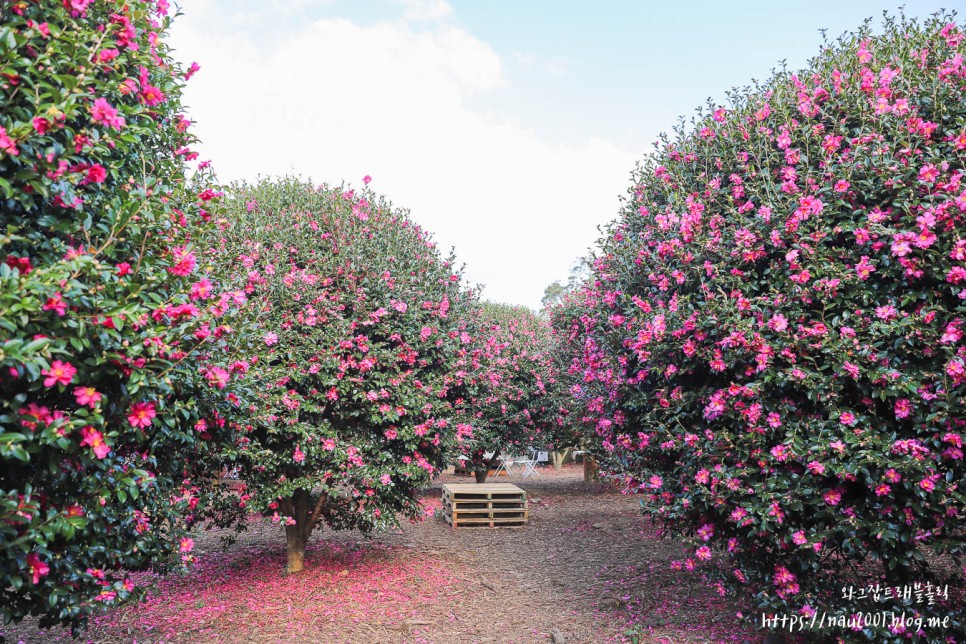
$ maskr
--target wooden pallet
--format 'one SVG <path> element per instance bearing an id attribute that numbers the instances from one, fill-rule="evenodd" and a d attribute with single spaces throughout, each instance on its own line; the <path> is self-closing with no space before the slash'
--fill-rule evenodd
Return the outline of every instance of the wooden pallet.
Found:
<path id="1" fill-rule="evenodd" d="M 526 525 L 528 518 L 528 505 L 525 491 L 512 484 L 500 483 L 484 483 L 482 484 L 448 484 L 442 486 L 442 506 L 443 516 L 452 527 L 521 527 Z"/>

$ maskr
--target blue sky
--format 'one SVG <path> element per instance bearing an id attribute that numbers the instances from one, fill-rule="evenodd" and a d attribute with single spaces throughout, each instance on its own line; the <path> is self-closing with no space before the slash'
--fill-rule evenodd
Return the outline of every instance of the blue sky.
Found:
<path id="1" fill-rule="evenodd" d="M 654 138 L 711 98 L 720 102 L 730 88 L 765 79 L 782 60 L 799 69 L 822 47 L 821 28 L 831 39 L 871 18 L 878 25 L 884 9 L 894 14 L 899 5 L 865 0 L 796 2 L 579 2 L 575 0 L 194 0 L 184 2 L 170 40 L 185 63 L 197 60 L 203 69 L 190 83 L 185 97 L 205 154 L 227 181 L 296 172 L 320 182 L 359 184 L 366 173 L 374 176 L 372 187 L 413 212 L 411 217 L 432 231 L 443 248 L 454 247 L 470 281 L 484 283 L 487 298 L 537 307 L 545 285 L 566 278 L 570 263 L 594 244 L 598 226 L 614 218 L 635 162 L 651 151 Z M 922 17 L 957 3 L 906 2 L 905 14 Z"/>

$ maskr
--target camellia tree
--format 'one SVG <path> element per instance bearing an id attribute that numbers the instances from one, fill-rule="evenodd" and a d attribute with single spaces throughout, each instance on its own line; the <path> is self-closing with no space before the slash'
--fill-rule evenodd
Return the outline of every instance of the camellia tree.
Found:
<path id="1" fill-rule="evenodd" d="M 367 531 L 398 524 L 398 513 L 415 520 L 424 514 L 417 493 L 444 464 L 456 432 L 449 420 L 451 404 L 445 380 L 469 336 L 461 330 L 463 310 L 474 301 L 463 289 L 452 259 L 443 259 L 427 233 L 373 192 L 314 186 L 293 178 L 234 187 L 224 215 L 222 233 L 213 243 L 211 256 L 224 265 L 238 267 L 239 284 L 258 307 L 249 307 L 263 335 L 251 358 L 251 376 L 262 385 L 261 400 L 251 408 L 252 417 L 231 453 L 247 486 L 250 507 L 285 525 L 288 547 L 288 572 L 302 571 L 307 540 L 316 525 Z"/>
<path id="2" fill-rule="evenodd" d="M 580 398 L 608 468 L 641 494 L 646 512 L 665 523 L 669 534 L 689 537 L 695 548 L 683 568 L 706 567 L 722 592 L 732 590 L 766 613 L 810 617 L 824 611 L 823 634 L 886 640 L 961 638 L 966 631 L 961 593 L 964 516 L 963 430 L 966 423 L 966 77 L 964 33 L 944 15 L 924 23 L 889 18 L 878 37 L 867 26 L 829 46 L 801 73 L 780 72 L 765 85 L 731 95 L 730 106 L 710 108 L 638 167 L 626 206 L 599 246 L 592 275 L 569 319 L 574 372 L 582 379 Z M 874 622 L 857 616 L 891 610 L 899 619 Z M 878 588 L 872 592 L 842 597 L 848 586 Z M 914 619 L 936 617 L 942 627 L 930 630 Z M 928 590 L 934 601 L 917 600 L 915 591 Z"/>
<path id="3" fill-rule="evenodd" d="M 535 447 L 553 448 L 566 411 L 563 392 L 559 391 L 552 334 L 548 322 L 525 307 L 484 302 L 469 324 L 474 341 L 459 361 L 452 381 L 459 396 L 455 406 L 459 413 L 459 449 L 467 460 L 478 482 L 485 482 L 490 467 L 505 453 L 521 453 Z"/>
<path id="4" fill-rule="evenodd" d="M 548 302 L 545 309 L 553 332 L 555 357 L 560 381 L 559 388 L 567 392 L 565 402 L 568 413 L 566 420 L 556 431 L 558 445 L 579 446 L 583 452 L 585 481 L 595 481 L 600 477 L 596 459 L 601 457 L 602 447 L 594 430 L 605 400 L 616 401 L 615 371 L 609 363 L 609 358 L 597 347 L 595 332 L 597 328 L 596 318 L 590 314 L 595 305 L 595 288 L 587 284 L 577 285 L 555 302 Z"/>
<path id="5" fill-rule="evenodd" d="M 60 623 L 80 627 L 97 607 L 140 595 L 128 571 L 190 558 L 193 543 L 186 531 L 211 500 L 209 445 L 230 436 L 231 386 L 244 365 L 217 362 L 229 358 L 223 341 L 232 334 L 222 317 L 244 300 L 243 294 L 223 294 L 210 279 L 197 277 L 193 239 L 205 224 L 207 205 L 217 193 L 187 179 L 185 161 L 194 156 L 180 100 L 183 85 L 195 68 L 183 70 L 170 59 L 163 35 L 169 24 L 167 2 L 5 2 L 0 5 L 0 394 L 0 612 L 5 622 L 39 614 L 42 627 Z"/>

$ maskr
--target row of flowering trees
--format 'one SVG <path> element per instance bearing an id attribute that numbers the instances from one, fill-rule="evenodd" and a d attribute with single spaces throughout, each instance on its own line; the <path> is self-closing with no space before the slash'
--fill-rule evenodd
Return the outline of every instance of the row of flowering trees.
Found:
<path id="1" fill-rule="evenodd" d="M 889 19 L 878 37 L 866 27 L 828 46 L 800 73 L 779 72 L 766 84 L 731 94 L 728 106 L 712 105 L 638 167 L 619 219 L 606 230 L 584 287 L 552 311 L 559 337 L 568 345 L 571 381 L 580 417 L 606 467 L 640 495 L 645 512 L 693 545 L 690 557 L 678 566 L 705 570 L 718 590 L 747 598 L 757 613 L 833 616 L 838 635 L 879 640 L 962 636 L 966 631 L 962 598 L 929 603 L 885 593 L 878 603 L 843 600 L 843 586 L 963 585 L 966 376 L 966 50 L 963 31 L 942 15 L 924 23 Z M 903 616 L 948 618 L 939 631 L 919 633 L 902 623 L 865 624 L 850 617 L 883 609 Z"/>
<path id="2" fill-rule="evenodd" d="M 472 409 L 468 385 L 513 369 L 472 357 L 489 342 L 481 303 L 422 229 L 371 191 L 318 187 L 293 178 L 220 189 L 204 161 L 192 172 L 194 138 L 181 105 L 182 87 L 198 66 L 184 69 L 173 61 L 164 40 L 171 20 L 166 0 L 123 4 L 105 0 L 0 2 L 0 543 L 0 614 L 5 622 L 39 614 L 42 626 L 64 623 L 79 629 L 95 609 L 144 595 L 131 572 L 192 560 L 192 529 L 200 524 L 244 526 L 247 513 L 261 513 L 285 528 L 291 573 L 303 569 L 306 541 L 316 525 L 372 530 L 424 515 L 416 494 L 443 467 L 460 441 L 496 430 Z M 486 404 L 498 408 L 503 393 L 519 418 L 507 424 L 518 438 L 550 425 L 549 374 L 531 386 L 488 390 Z M 546 325 L 522 309 L 501 313 L 501 324 L 524 337 L 547 333 Z M 248 486 L 238 494 L 216 483 L 224 468 L 237 468 Z M 529 349 L 523 343 L 512 368 L 531 368 Z"/>
<path id="3" fill-rule="evenodd" d="M 567 437 L 568 397 L 560 382 L 555 341 L 548 323 L 524 307 L 486 302 L 477 311 L 477 315 L 469 320 L 471 343 L 460 356 L 451 383 L 458 393 L 455 403 L 460 423 L 457 427 L 460 451 L 479 482 L 485 482 L 489 470 L 502 454 L 521 454 L 538 447 L 552 449 Z"/>

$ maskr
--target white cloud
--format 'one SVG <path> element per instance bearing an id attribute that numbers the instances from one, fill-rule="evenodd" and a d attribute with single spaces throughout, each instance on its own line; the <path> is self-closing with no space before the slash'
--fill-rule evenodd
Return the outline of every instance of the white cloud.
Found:
<path id="1" fill-rule="evenodd" d="M 595 226 L 613 218 L 636 154 L 589 135 L 581 145 L 560 145 L 538 138 L 513 115 L 496 115 L 473 110 L 470 100 L 507 84 L 500 56 L 488 45 L 462 29 L 443 22 L 414 29 L 406 20 L 362 26 L 343 19 L 316 20 L 276 42 L 262 44 L 245 34 L 221 34 L 208 22 L 215 12 L 202 11 L 176 20 L 173 42 L 182 57 L 201 62 L 202 70 L 190 83 L 185 99 L 203 144 L 201 153 L 212 159 L 223 180 L 294 172 L 324 183 L 359 182 L 368 173 L 375 179 L 372 187 L 412 212 L 413 219 L 434 233 L 441 247 L 455 246 L 471 281 L 485 282 L 487 298 L 536 306 L 547 283 L 566 276 L 571 262 L 596 240 Z M 441 2 L 406 2 L 425 16 L 447 17 Z"/>
<path id="2" fill-rule="evenodd" d="M 449 3 L 444 0 L 399 0 L 399 3 L 405 8 L 404 19 L 419 21 L 435 21 L 442 20 L 451 16 L 453 12 L 452 7 Z"/>

